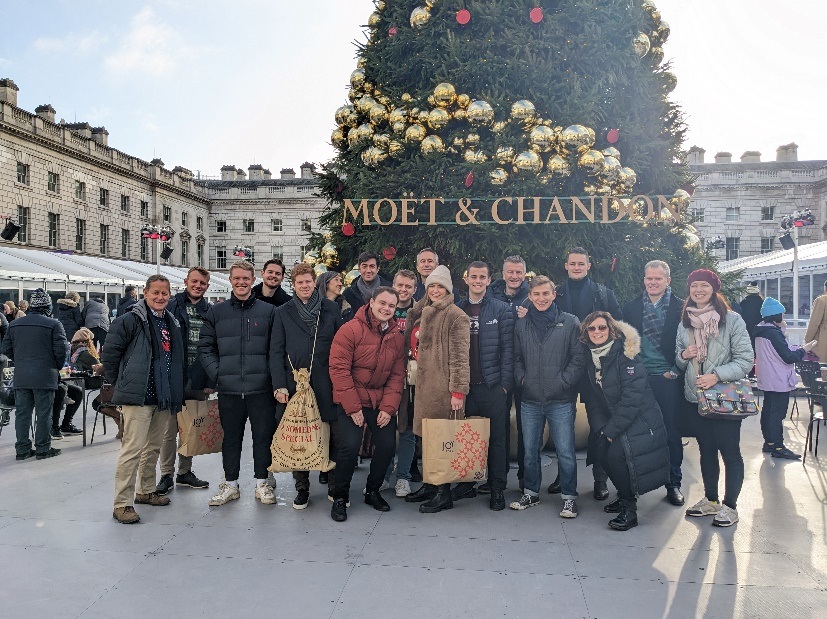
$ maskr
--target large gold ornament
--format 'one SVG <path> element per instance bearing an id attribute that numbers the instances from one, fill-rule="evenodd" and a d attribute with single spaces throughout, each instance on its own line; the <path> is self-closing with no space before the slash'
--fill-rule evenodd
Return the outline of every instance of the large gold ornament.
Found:
<path id="1" fill-rule="evenodd" d="M 444 82 L 439 84 L 435 87 L 433 95 L 435 104 L 441 108 L 445 108 L 453 104 L 457 99 L 455 87 L 449 83 Z"/>
<path id="2" fill-rule="evenodd" d="M 594 132 L 582 125 L 571 125 L 562 131 L 560 135 L 560 139 L 563 145 L 571 149 L 577 149 L 581 147 L 591 147 L 594 142 Z"/>
<path id="3" fill-rule="evenodd" d="M 388 154 L 383 150 L 375 146 L 371 146 L 364 150 L 361 155 L 362 160 L 364 164 L 370 167 L 376 167 L 387 158 Z"/>
<path id="4" fill-rule="evenodd" d="M 326 261 L 330 259 L 334 258 L 338 261 L 338 252 L 336 246 L 331 242 L 327 242 L 321 249 L 321 257 Z"/>
<path id="5" fill-rule="evenodd" d="M 338 128 L 332 132 L 331 137 L 331 142 L 335 147 L 340 148 L 344 146 L 347 140 L 342 130 Z"/>
<path id="6" fill-rule="evenodd" d="M 350 286 L 355 279 L 360 275 L 358 269 L 354 268 L 348 272 L 344 277 L 343 283 L 347 286 Z"/>
<path id="7" fill-rule="evenodd" d="M 653 62 L 657 65 L 663 61 L 664 57 L 664 52 L 663 48 L 658 46 L 659 47 L 653 47 L 650 52 L 650 56 Z"/>
<path id="8" fill-rule="evenodd" d="M 424 7 L 417 7 L 413 9 L 410 18 L 411 27 L 416 30 L 420 30 L 429 22 L 431 17 L 430 10 Z"/>
<path id="9" fill-rule="evenodd" d="M 469 163 L 484 163 L 487 159 L 487 155 L 483 151 L 470 148 L 463 153 L 464 160 Z"/>
<path id="10" fill-rule="evenodd" d="M 602 152 L 592 149 L 590 149 L 579 157 L 578 161 L 578 165 L 584 169 L 591 175 L 596 175 L 603 171 L 605 164 L 605 157 Z"/>
<path id="11" fill-rule="evenodd" d="M 499 146 L 496 151 L 495 156 L 496 159 L 499 163 L 504 165 L 513 162 L 516 153 L 514 147 L 504 146 Z"/>
<path id="12" fill-rule="evenodd" d="M 621 185 L 623 190 L 630 193 L 633 189 L 637 181 L 637 177 L 635 172 L 632 168 L 626 167 L 622 167 L 619 173 L 618 181 Z"/>
<path id="13" fill-rule="evenodd" d="M 429 117 L 429 111 L 427 110 L 423 110 L 419 112 L 417 119 L 420 123 L 424 125 L 428 123 Z"/>
<path id="14" fill-rule="evenodd" d="M 335 117 L 336 123 L 340 125 L 352 125 L 356 118 L 355 109 L 352 105 L 345 105 L 340 107 L 336 110 Z"/>
<path id="15" fill-rule="evenodd" d="M 459 94 L 457 98 L 456 102 L 459 107 L 465 109 L 470 105 L 471 101 L 470 97 L 466 94 Z"/>
<path id="16" fill-rule="evenodd" d="M 377 12 L 372 12 L 368 19 L 368 26 L 373 27 L 377 27 L 379 23 L 381 19 L 381 15 Z"/>
<path id="17" fill-rule="evenodd" d="M 542 160 L 538 154 L 533 151 L 524 151 L 517 155 L 514 159 L 513 163 L 515 171 L 526 173 L 538 173 L 542 168 Z"/>
<path id="18" fill-rule="evenodd" d="M 677 77 L 672 73 L 667 71 L 662 73 L 664 80 L 663 87 L 666 92 L 670 92 L 674 90 L 677 84 Z"/>
<path id="19" fill-rule="evenodd" d="M 306 253 L 301 261 L 311 266 L 315 266 L 319 261 L 319 254 L 314 250 Z"/>
<path id="20" fill-rule="evenodd" d="M 666 41 L 669 37 L 671 33 L 671 29 L 669 25 L 666 21 L 661 21 L 657 28 L 656 32 L 658 37 L 662 43 Z"/>
<path id="21" fill-rule="evenodd" d="M 451 117 L 448 111 L 440 107 L 431 110 L 428 114 L 427 122 L 429 127 L 434 130 L 439 130 L 446 126 L 450 120 Z"/>
<path id="22" fill-rule="evenodd" d="M 469 133 L 465 139 L 465 144 L 469 147 L 476 147 L 480 142 L 480 138 L 479 134 L 475 133 Z"/>
<path id="23" fill-rule="evenodd" d="M 350 80 L 351 88 L 358 90 L 364 85 L 366 77 L 365 76 L 365 72 L 363 68 L 358 68 L 351 72 Z"/>
<path id="24" fill-rule="evenodd" d="M 445 147 L 441 138 L 436 135 L 429 135 L 424 138 L 420 144 L 420 149 L 423 154 L 439 154 L 445 152 Z"/>
<path id="25" fill-rule="evenodd" d="M 356 137 L 359 142 L 364 142 L 369 140 L 373 137 L 374 129 L 372 125 L 367 123 L 365 123 L 356 128 L 357 135 Z"/>
<path id="26" fill-rule="evenodd" d="M 455 120 L 462 121 L 467 119 L 467 113 L 466 109 L 458 108 L 451 114 Z"/>
<path id="27" fill-rule="evenodd" d="M 691 197 L 690 197 L 689 193 L 682 189 L 675 190 L 675 192 L 673 197 L 669 199 L 670 204 L 679 212 L 684 212 L 688 209 L 690 202 Z"/>
<path id="28" fill-rule="evenodd" d="M 632 42 L 633 48 L 637 56 L 642 58 L 651 50 L 651 42 L 647 34 L 640 32 L 633 38 Z"/>
<path id="29" fill-rule="evenodd" d="M 358 128 L 351 128 L 347 134 L 347 141 L 350 148 L 354 147 L 358 144 L 359 140 L 359 133 Z"/>
<path id="30" fill-rule="evenodd" d="M 328 268 L 326 264 L 322 263 L 318 263 L 314 268 L 314 272 L 317 277 L 328 270 Z"/>
<path id="31" fill-rule="evenodd" d="M 369 114 L 370 110 L 374 105 L 378 105 L 378 102 L 372 97 L 368 95 L 364 95 L 359 99 L 357 100 L 356 105 L 357 110 L 362 114 L 366 115 Z"/>
<path id="32" fill-rule="evenodd" d="M 387 150 L 389 145 L 390 139 L 390 135 L 382 133 L 384 134 L 375 134 L 373 137 L 373 144 L 379 148 L 383 150 Z"/>
<path id="33" fill-rule="evenodd" d="M 610 146 L 602 150 L 603 154 L 608 157 L 613 157 L 619 161 L 620 159 L 620 152 L 614 147 Z"/>
<path id="34" fill-rule="evenodd" d="M 387 109 L 382 105 L 378 103 L 370 107 L 369 114 L 370 122 L 375 125 L 380 124 L 385 121 L 388 117 Z"/>
<path id="35" fill-rule="evenodd" d="M 490 181 L 494 185 L 501 185 L 505 184 L 508 179 L 508 174 L 506 170 L 502 168 L 496 168 L 491 171 L 489 175 Z"/>
<path id="36" fill-rule="evenodd" d="M 400 107 L 397 107 L 392 110 L 389 115 L 389 122 L 392 126 L 398 123 L 405 123 L 407 119 L 407 114 L 406 110 Z"/>
<path id="37" fill-rule="evenodd" d="M 529 136 L 529 142 L 532 147 L 537 147 L 542 152 L 547 152 L 551 150 L 555 141 L 555 133 L 550 127 L 543 125 L 538 125 L 531 130 Z"/>
<path id="38" fill-rule="evenodd" d="M 481 100 L 476 100 L 469 104 L 467 111 L 467 119 L 473 124 L 479 126 L 488 126 L 492 124 L 494 120 L 494 110 L 488 102 Z"/>
<path id="39" fill-rule="evenodd" d="M 409 125 L 405 131 L 405 141 L 410 143 L 413 142 L 421 142 L 425 137 L 427 132 L 424 126 L 420 124 L 416 123 L 416 124 Z"/>
<path id="40" fill-rule="evenodd" d="M 401 98 L 402 102 L 406 103 L 411 101 L 412 100 L 412 96 L 408 93 L 402 93 Z"/>
<path id="41" fill-rule="evenodd" d="M 615 182 L 619 178 L 621 167 L 619 160 L 615 157 L 610 155 L 605 155 L 605 149 L 604 152 L 604 167 L 602 173 L 603 177 L 609 182 Z"/>
<path id="42" fill-rule="evenodd" d="M 510 115 L 511 119 L 524 125 L 525 126 L 530 125 L 535 119 L 537 115 L 535 106 L 531 101 L 525 100 L 519 100 L 512 104 Z"/>
<path id="43" fill-rule="evenodd" d="M 559 155 L 554 155 L 546 162 L 546 168 L 554 177 L 565 178 L 571 174 L 571 169 L 569 163 L 564 158 Z"/>
<path id="44" fill-rule="evenodd" d="M 388 153 L 390 157 L 394 158 L 398 158 L 404 151 L 404 145 L 397 141 L 393 140 L 388 143 Z"/>

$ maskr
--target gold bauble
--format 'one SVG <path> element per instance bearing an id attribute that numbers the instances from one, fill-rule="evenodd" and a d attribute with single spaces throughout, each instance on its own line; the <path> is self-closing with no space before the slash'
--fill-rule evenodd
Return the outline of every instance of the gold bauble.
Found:
<path id="1" fill-rule="evenodd" d="M 319 254 L 314 250 L 306 253 L 301 261 L 311 266 L 315 266 L 319 261 Z"/>
<path id="2" fill-rule="evenodd" d="M 453 85 L 446 82 L 444 82 L 439 84 L 435 87 L 433 95 L 436 105 L 443 108 L 447 107 L 453 104 L 457 99 L 456 91 Z"/>
<path id="3" fill-rule="evenodd" d="M 608 157 L 613 157 L 619 161 L 620 161 L 620 153 L 618 149 L 614 147 L 610 146 L 602 150 L 603 154 Z"/>
<path id="4" fill-rule="evenodd" d="M 357 90 L 363 87 L 365 80 L 365 72 L 363 68 L 358 68 L 351 72 L 350 83 L 352 88 Z"/>
<path id="5" fill-rule="evenodd" d="M 331 140 L 332 144 L 336 147 L 343 147 L 347 141 L 344 133 L 341 129 L 337 128 L 332 132 L 331 136 Z"/>
<path id="6" fill-rule="evenodd" d="M 494 120 L 494 110 L 488 102 L 481 100 L 476 100 L 469 104 L 467 111 L 467 119 L 473 124 L 479 126 L 490 126 Z"/>
<path id="7" fill-rule="evenodd" d="M 343 282 L 346 286 L 350 286 L 355 279 L 359 277 L 360 274 L 358 270 L 354 268 L 348 272 L 344 277 Z"/>
<path id="8" fill-rule="evenodd" d="M 322 263 L 318 263 L 314 268 L 314 272 L 317 277 L 328 270 L 328 268 L 326 264 Z"/>
<path id="9" fill-rule="evenodd" d="M 510 115 L 511 119 L 525 125 L 523 126 L 529 125 L 534 121 L 537 115 L 536 109 L 533 103 L 528 100 L 518 100 L 512 104 Z"/>
<path id="10" fill-rule="evenodd" d="M 548 172 L 541 172 L 537 177 L 537 181 L 545 186 L 553 180 L 553 175 Z"/>
<path id="11" fill-rule="evenodd" d="M 675 88 L 677 84 L 677 77 L 672 73 L 667 71 L 662 73 L 664 79 L 663 88 L 665 92 L 672 92 Z"/>
<path id="12" fill-rule="evenodd" d="M 656 65 L 662 63 L 664 56 L 664 52 L 663 48 L 658 46 L 659 47 L 653 47 L 650 52 L 650 56 L 652 60 Z"/>
<path id="13" fill-rule="evenodd" d="M 353 147 L 357 145 L 359 141 L 359 133 L 358 128 L 351 128 L 347 134 L 347 141 L 350 147 Z"/>
<path id="14" fill-rule="evenodd" d="M 467 119 L 467 112 L 465 109 L 459 108 L 452 113 L 452 115 L 455 120 L 462 121 Z"/>
<path id="15" fill-rule="evenodd" d="M 365 123 L 356 128 L 357 134 L 357 140 L 361 142 L 367 141 L 371 139 L 374 133 L 374 129 L 372 125 L 367 123 Z"/>
<path id="16" fill-rule="evenodd" d="M 361 157 L 364 164 L 370 167 L 376 167 L 386 159 L 389 155 L 382 149 L 376 146 L 372 146 L 362 151 Z"/>
<path id="17" fill-rule="evenodd" d="M 327 242 L 321 249 L 321 257 L 326 258 L 333 256 L 338 256 L 337 248 L 335 246 L 332 242 Z"/>
<path id="18" fill-rule="evenodd" d="M 689 193 L 682 189 L 675 190 L 675 192 L 673 197 L 668 200 L 679 213 L 684 212 L 688 209 L 691 197 Z"/>
<path id="19" fill-rule="evenodd" d="M 516 153 L 514 147 L 504 146 L 499 146 L 496 151 L 495 156 L 496 159 L 499 163 L 504 165 L 513 162 Z"/>
<path id="20" fill-rule="evenodd" d="M 423 110 L 419 112 L 418 117 L 418 121 L 422 124 L 424 125 L 428 123 L 429 117 L 429 111 L 425 110 Z"/>
<path id="21" fill-rule="evenodd" d="M 377 98 L 378 102 L 387 107 L 390 109 L 390 105 L 391 101 L 389 97 L 383 95 Z"/>
<path id="22" fill-rule="evenodd" d="M 633 38 L 632 43 L 633 48 L 637 56 L 642 58 L 651 50 L 651 42 L 647 34 L 640 32 Z"/>
<path id="23" fill-rule="evenodd" d="M 546 169 L 554 176 L 560 178 L 568 177 L 571 173 L 571 169 L 569 163 L 564 158 L 559 155 L 554 155 L 547 160 Z"/>
<path id="24" fill-rule="evenodd" d="M 469 95 L 465 94 L 461 94 L 457 96 L 456 102 L 459 107 L 465 109 L 470 105 L 471 101 Z"/>
<path id="25" fill-rule="evenodd" d="M 428 23 L 431 17 L 430 10 L 424 7 L 417 7 L 413 9 L 410 18 L 410 26 L 416 30 L 420 30 Z"/>
<path id="26" fill-rule="evenodd" d="M 591 147 L 594 142 L 594 137 L 593 132 L 590 133 L 589 129 L 582 125 L 571 125 L 562 131 L 559 138 L 563 145 L 570 149 L 576 149 L 582 147 Z"/>
<path id="27" fill-rule="evenodd" d="M 409 102 L 412 100 L 412 96 L 408 93 L 403 93 L 401 96 L 402 103 L 403 102 Z"/>
<path id="28" fill-rule="evenodd" d="M 542 168 L 542 160 L 538 154 L 530 150 L 519 153 L 514 159 L 513 163 L 515 171 L 526 173 L 538 173 Z"/>
<path id="29" fill-rule="evenodd" d="M 407 127 L 405 131 L 405 141 L 410 143 L 413 142 L 421 142 L 425 137 L 427 132 L 424 126 L 417 123 L 418 124 L 413 124 Z"/>
<path id="30" fill-rule="evenodd" d="M 429 135 L 424 138 L 420 144 L 420 149 L 423 154 L 436 154 L 443 153 L 445 149 L 444 143 L 440 137 L 435 135 Z"/>
<path id="31" fill-rule="evenodd" d="M 666 41 L 669 37 L 671 33 L 671 29 L 669 25 L 666 21 L 661 21 L 657 28 L 656 32 L 658 37 L 662 43 Z"/>
<path id="32" fill-rule="evenodd" d="M 619 161 L 616 157 L 609 155 L 605 155 L 605 149 L 604 152 L 604 166 L 602 174 L 606 181 L 610 183 L 617 181 L 620 175 L 621 165 Z"/>
<path id="33" fill-rule="evenodd" d="M 600 184 L 596 189 L 596 194 L 606 196 L 610 195 L 613 193 L 611 185 L 605 184 Z"/>
<path id="34" fill-rule="evenodd" d="M 433 109 L 429 112 L 427 122 L 429 127 L 434 130 L 438 130 L 441 129 L 447 125 L 451 117 L 448 111 L 440 107 Z"/>
<path id="35" fill-rule="evenodd" d="M 366 81 L 363 85 L 362 89 L 365 94 L 372 95 L 373 93 L 374 87 L 372 83 Z"/>
<path id="36" fill-rule="evenodd" d="M 588 174 L 596 175 L 603 171 L 605 164 L 605 157 L 602 152 L 591 149 L 579 157 L 578 161 L 578 165 L 586 170 Z"/>
<path id="37" fill-rule="evenodd" d="M 400 156 L 404 150 L 404 146 L 400 142 L 396 141 L 390 141 L 388 145 L 388 153 L 390 157 L 395 158 Z"/>
<path id="38" fill-rule="evenodd" d="M 408 125 L 404 122 L 396 122 L 391 125 L 391 127 L 394 133 L 403 133 Z"/>
<path id="39" fill-rule="evenodd" d="M 408 114 L 409 119 L 413 122 L 417 121 L 420 113 L 420 109 L 417 107 L 415 107 L 409 111 Z"/>
<path id="40" fill-rule="evenodd" d="M 461 149 L 465 146 L 465 142 L 464 138 L 458 137 L 454 137 L 452 143 L 453 148 Z"/>
<path id="41" fill-rule="evenodd" d="M 406 110 L 400 107 L 397 107 L 392 110 L 389 115 L 389 123 L 393 125 L 400 122 L 404 123 L 407 118 L 407 114 Z"/>
<path id="42" fill-rule="evenodd" d="M 356 103 L 356 108 L 361 114 L 368 115 L 371 109 L 374 105 L 378 105 L 378 102 L 372 97 L 368 95 L 363 95 Z"/>
<path id="43" fill-rule="evenodd" d="M 381 15 L 377 12 L 373 12 L 369 17 L 368 22 L 368 26 L 373 27 L 377 27 L 379 23 L 381 19 Z"/>
<path id="44" fill-rule="evenodd" d="M 427 103 L 432 107 L 434 107 L 436 105 L 436 101 L 433 95 L 429 95 L 426 100 L 427 100 Z"/>
<path id="45" fill-rule="evenodd" d="M 690 232 L 684 232 L 684 236 L 686 241 L 686 247 L 696 247 L 700 246 L 701 242 L 699 237 L 695 234 Z"/>
<path id="46" fill-rule="evenodd" d="M 507 125 L 507 121 L 497 121 L 493 123 L 492 127 L 492 131 L 496 133 L 500 133 L 505 129 Z"/>
<path id="47" fill-rule="evenodd" d="M 376 5 L 378 11 L 380 11 L 384 10 L 386 4 L 384 0 L 379 0 Z"/>
<path id="48" fill-rule="evenodd" d="M 637 178 L 636 172 L 630 167 L 622 167 L 619 173 L 618 181 L 624 191 L 629 192 L 633 189 L 635 184 L 636 184 Z"/>
<path id="49" fill-rule="evenodd" d="M 360 68 L 364 68 L 366 64 L 366 60 L 363 58 L 359 58 L 357 62 L 357 67 Z"/>
<path id="50" fill-rule="evenodd" d="M 551 150 L 555 142 L 556 138 L 554 131 L 550 127 L 543 125 L 538 125 L 531 130 L 529 136 L 529 142 L 531 145 L 539 148 L 541 152 L 547 152 Z"/>
<path id="51" fill-rule="evenodd" d="M 335 119 L 337 124 L 342 125 L 350 125 L 355 118 L 355 108 L 351 105 L 343 105 L 336 110 L 335 115 Z"/>
<path id="52" fill-rule="evenodd" d="M 387 108 L 379 103 L 377 103 L 371 107 L 368 114 L 371 124 L 377 125 L 382 123 L 387 120 L 388 116 Z"/>
<path id="53" fill-rule="evenodd" d="M 495 168 L 490 172 L 489 177 L 491 184 L 496 185 L 502 185 L 506 183 L 508 179 L 508 174 L 506 170 L 502 168 Z"/>
<path id="54" fill-rule="evenodd" d="M 487 156 L 483 151 L 474 149 L 467 149 L 463 154 L 465 161 L 469 163 L 483 163 L 487 160 Z"/>
<path id="55" fill-rule="evenodd" d="M 475 133 L 469 133 L 465 140 L 465 144 L 469 147 L 476 147 L 480 142 L 480 138 L 479 134 Z"/>
<path id="56" fill-rule="evenodd" d="M 363 94 L 359 91 L 354 89 L 350 89 L 348 93 L 348 99 L 352 102 L 350 103 L 355 103 L 362 95 Z"/>
<path id="57" fill-rule="evenodd" d="M 390 135 L 382 133 L 384 134 L 375 134 L 373 137 L 373 144 L 379 148 L 383 150 L 387 150 L 390 140 Z"/>

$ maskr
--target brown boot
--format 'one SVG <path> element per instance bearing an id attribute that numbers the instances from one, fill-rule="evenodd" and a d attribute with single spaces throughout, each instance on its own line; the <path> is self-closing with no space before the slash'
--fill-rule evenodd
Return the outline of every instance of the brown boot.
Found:
<path id="1" fill-rule="evenodd" d="M 169 497 L 160 495 L 156 492 L 145 494 L 136 494 L 135 499 L 135 504 L 146 504 L 154 506 L 164 506 L 169 505 L 171 501 Z"/>
<path id="2" fill-rule="evenodd" d="M 132 524 L 137 523 L 141 520 L 139 516 L 131 505 L 124 507 L 118 507 L 113 510 L 113 518 L 122 524 Z"/>

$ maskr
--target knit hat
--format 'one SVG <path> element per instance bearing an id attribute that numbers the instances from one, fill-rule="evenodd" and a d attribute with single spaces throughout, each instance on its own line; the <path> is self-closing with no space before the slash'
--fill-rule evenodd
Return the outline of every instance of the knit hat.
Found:
<path id="1" fill-rule="evenodd" d="M 425 282 L 426 289 L 432 284 L 439 284 L 446 288 L 449 293 L 453 293 L 453 286 L 450 271 L 443 265 L 438 265 L 427 278 Z"/>
<path id="2" fill-rule="evenodd" d="M 710 270 L 706 269 L 698 269 L 689 274 L 687 281 L 687 287 L 691 286 L 692 282 L 703 281 L 708 283 L 713 287 L 713 291 L 717 293 L 721 288 L 721 281 L 717 274 Z"/>
<path id="3" fill-rule="evenodd" d="M 83 341 L 94 341 L 94 335 L 91 330 L 85 327 L 82 327 L 76 331 L 71 340 L 72 343 Z"/>
<path id="4" fill-rule="evenodd" d="M 745 291 L 747 295 L 752 294 L 760 294 L 760 289 L 758 286 L 750 284 L 751 285 L 746 286 Z"/>
<path id="5" fill-rule="evenodd" d="M 341 272 L 333 271 L 325 271 L 318 275 L 316 281 L 315 286 L 323 297 L 326 294 L 328 285 L 331 280 L 337 277 L 342 278 Z"/>
<path id="6" fill-rule="evenodd" d="M 767 297 L 763 302 L 760 311 L 761 317 L 764 318 L 781 314 L 783 315 L 786 311 L 784 305 L 777 300 L 771 297 Z"/>
<path id="7" fill-rule="evenodd" d="M 39 313 L 50 313 L 52 309 L 52 303 L 51 298 L 42 288 L 38 288 L 30 295 L 29 302 L 29 306 L 30 310 Z"/>

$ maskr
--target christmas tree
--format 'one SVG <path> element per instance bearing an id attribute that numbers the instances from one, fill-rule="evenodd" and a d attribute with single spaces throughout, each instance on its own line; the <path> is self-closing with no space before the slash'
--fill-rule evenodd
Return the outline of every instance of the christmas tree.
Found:
<path id="1" fill-rule="evenodd" d="M 517 197 L 564 197 L 563 211 L 570 211 L 566 196 L 608 198 L 615 213 L 621 210 L 645 215 L 645 200 L 629 201 L 632 196 L 667 195 L 676 210 L 686 210 L 692 180 L 681 149 L 685 128 L 680 108 L 668 98 L 677 83 L 662 50 L 671 30 L 651 1 L 627 0 L 386 0 L 376 2 L 368 21 L 369 39 L 358 46 L 357 66 L 350 77 L 349 102 L 336 109 L 332 141 L 339 154 L 322 168 L 321 189 L 330 204 L 321 221 L 333 234 L 313 239 L 317 248 L 330 241 L 337 248 L 340 268 L 351 267 L 360 251 L 372 250 L 389 259 L 381 267 L 390 272 L 413 265 L 418 249 L 432 246 L 447 266 L 460 271 L 472 259 L 486 260 L 497 270 L 505 255 L 522 254 L 530 270 L 562 279 L 566 250 L 583 245 L 592 254 L 593 276 L 613 286 L 624 300 L 639 292 L 644 263 L 656 258 L 670 262 L 677 282 L 691 269 L 715 261 L 700 249 L 685 216 L 621 221 L 613 224 L 583 223 L 515 224 Z M 444 198 L 446 204 L 464 198 L 487 204 L 501 196 L 514 198 L 501 204 L 499 215 L 513 224 L 380 226 L 349 217 L 345 205 L 387 198 Z"/>

